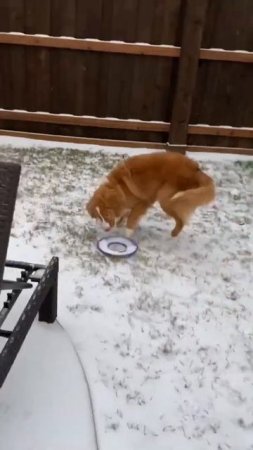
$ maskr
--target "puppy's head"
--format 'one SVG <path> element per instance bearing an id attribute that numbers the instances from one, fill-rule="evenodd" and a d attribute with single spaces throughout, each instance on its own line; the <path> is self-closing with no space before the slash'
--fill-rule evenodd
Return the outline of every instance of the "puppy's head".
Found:
<path id="1" fill-rule="evenodd" d="M 108 231 L 116 225 L 123 212 L 124 208 L 124 195 L 119 187 L 108 184 L 104 184 L 97 189 L 90 200 L 86 206 L 86 209 L 90 216 L 100 222 L 103 226 L 106 231 Z"/>

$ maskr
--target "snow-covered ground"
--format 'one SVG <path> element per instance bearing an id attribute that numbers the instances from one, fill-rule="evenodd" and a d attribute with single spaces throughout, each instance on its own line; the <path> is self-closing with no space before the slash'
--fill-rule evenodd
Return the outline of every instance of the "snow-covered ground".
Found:
<path id="1" fill-rule="evenodd" d="M 16 148 L 6 146 L 6 138 L 0 150 L 0 157 L 22 161 L 22 172 L 9 251 L 9 258 L 45 262 L 53 255 L 60 256 L 59 305 L 59 321 L 71 338 L 85 370 L 91 390 L 100 450 L 180 450 L 253 450 L 253 295 L 251 290 L 253 275 L 252 251 L 253 247 L 253 161 L 243 157 L 238 161 L 230 157 L 193 155 L 215 179 L 218 187 L 216 203 L 198 212 L 183 233 L 176 240 L 169 237 L 172 225 L 158 207 L 154 207 L 144 219 L 136 236 L 140 251 L 131 259 L 117 260 L 101 256 L 96 249 L 97 230 L 83 211 L 83 205 L 100 180 L 126 152 L 115 149 L 101 151 L 94 147 L 83 147 L 81 151 L 64 146 L 57 148 L 52 143 L 43 148 L 34 145 L 28 148 L 24 141 L 16 141 Z M 37 449 L 36 445 L 26 446 L 20 441 L 12 450 Z M 74 444 L 69 443 L 70 433 L 65 426 L 64 431 L 69 449 L 75 450 Z M 72 372 L 72 361 L 66 357 L 65 370 Z M 0 431 L 6 435 L 5 423 L 1 420 Z M 52 450 L 65 450 L 64 446 L 48 447 Z M 13 373 L 19 371 L 19 365 L 13 366 Z M 53 439 L 49 428 L 47 440 Z M 13 415 L 17 405 L 13 402 Z"/>
<path id="2" fill-rule="evenodd" d="M 5 382 L 0 394 L 0 448 L 6 450 L 96 450 L 96 440 L 94 432 L 92 412 L 90 405 L 89 395 L 81 367 L 67 335 L 58 324 L 50 325 L 35 322 Z"/>

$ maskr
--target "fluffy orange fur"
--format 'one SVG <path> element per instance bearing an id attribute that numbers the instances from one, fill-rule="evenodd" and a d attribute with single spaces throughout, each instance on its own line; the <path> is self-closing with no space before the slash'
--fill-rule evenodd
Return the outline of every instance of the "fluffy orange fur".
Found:
<path id="1" fill-rule="evenodd" d="M 163 211 L 175 220 L 175 226 L 172 232 L 172 236 L 177 236 L 197 207 L 207 204 L 215 199 L 215 188 L 213 180 L 199 168 L 198 163 L 181 154 L 165 152 L 141 155 L 131 157 L 118 164 L 109 174 L 105 182 L 99 186 L 88 203 L 86 208 L 91 217 L 98 219 L 105 223 L 108 230 L 121 224 L 126 219 L 127 235 L 131 235 L 138 225 L 141 218 L 154 203 L 158 201 Z"/>

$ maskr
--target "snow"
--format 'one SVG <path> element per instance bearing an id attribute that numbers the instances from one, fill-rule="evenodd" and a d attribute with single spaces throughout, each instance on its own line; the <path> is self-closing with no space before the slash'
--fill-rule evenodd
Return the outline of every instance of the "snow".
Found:
<path id="1" fill-rule="evenodd" d="M 44 111 L 30 111 L 19 109 L 12 109 L 12 110 L 0 108 L 0 112 L 10 112 L 21 113 L 27 115 L 33 114 L 36 115 L 40 115 L 42 114 L 51 117 L 59 116 L 68 118 L 71 117 L 77 117 L 79 118 L 103 120 L 104 119 L 110 121 L 112 120 L 118 122 L 116 121 L 132 122 L 142 124 L 147 122 L 139 119 L 130 119 L 132 118 L 125 119 L 121 119 L 116 117 L 106 116 L 100 117 L 96 116 L 84 115 L 77 115 L 62 113 L 54 114 Z M 165 125 L 169 125 L 168 123 L 161 121 L 152 120 L 148 122 L 148 123 L 153 124 Z"/>
<path id="2" fill-rule="evenodd" d="M 83 377 L 83 373 L 70 341 L 68 337 L 58 324 L 48 325 L 35 322 L 25 341 L 21 350 L 1 390 L 0 425 L 0 448 L 7 450 L 26 450 L 30 449 L 43 450 L 82 450 L 86 449 L 96 450 L 94 430 L 88 390 Z M 17 310 L 12 319 L 18 314 Z"/>
<path id="3" fill-rule="evenodd" d="M 64 149 L 66 150 L 70 149 L 94 153 L 100 152 L 105 154 L 132 155 L 149 153 L 153 153 L 154 150 L 145 148 L 134 148 L 118 147 L 106 145 L 104 148 L 99 145 L 93 145 L 83 144 L 46 141 L 45 139 L 32 139 L 0 135 L 0 147 L 3 146 L 18 148 L 38 148 L 41 150 L 48 150 L 54 148 Z M 253 161 L 253 156 L 247 155 L 221 154 L 212 153 L 206 153 L 186 152 L 192 158 L 201 161 L 219 161 L 222 157 L 222 161 Z"/>
<path id="4" fill-rule="evenodd" d="M 179 50 L 180 52 L 180 47 L 172 45 L 164 44 L 155 45 L 145 42 L 128 42 L 120 40 L 111 40 L 107 41 L 93 38 L 86 38 L 82 39 L 78 38 L 74 38 L 73 36 L 55 36 L 44 34 L 30 34 L 19 32 L 10 32 L 6 33 L 4 32 L 0 32 L 0 38 L 2 34 L 3 35 L 22 36 L 35 37 L 45 39 L 53 40 L 58 39 L 79 41 L 83 42 L 106 43 L 131 46 L 131 47 L 138 46 L 142 46 L 155 48 L 172 49 Z M 209 48 L 201 48 L 201 51 L 216 52 L 233 54 L 234 53 L 246 54 L 252 55 L 252 52 L 244 50 L 230 50 L 219 48 L 215 48 L 211 47 Z"/>
<path id="5" fill-rule="evenodd" d="M 71 40 L 79 42 L 90 43 L 88 42 L 101 43 L 106 43 L 131 46 L 131 47 L 138 46 L 143 46 L 155 48 L 175 49 L 180 50 L 180 47 L 179 47 L 172 45 L 165 45 L 167 44 L 160 45 L 156 45 L 150 44 L 146 42 L 128 42 L 120 40 L 111 40 L 107 41 L 93 38 L 85 38 L 83 39 L 79 38 L 75 38 L 72 36 L 56 36 L 44 34 L 30 34 L 19 32 L 0 32 L 0 38 L 1 36 L 2 35 L 7 36 L 5 35 L 32 37 L 42 38 L 44 39 L 55 40 L 55 39 L 59 40 L 63 39 L 64 40 Z"/>
<path id="6" fill-rule="evenodd" d="M 122 119 L 115 117 L 109 116 L 97 117 L 99 116 L 81 115 L 75 116 L 77 115 L 69 114 L 64 113 L 54 114 L 44 111 L 30 111 L 19 109 L 13 109 L 11 110 L 0 108 L 0 112 L 14 112 L 19 114 L 28 115 L 32 114 L 35 115 L 44 115 L 50 117 L 57 117 L 59 116 L 63 118 L 68 118 L 73 117 L 81 119 L 86 119 L 103 120 L 119 122 L 121 121 L 126 122 L 141 124 L 145 123 L 154 124 L 167 126 L 171 125 L 168 122 L 152 120 L 148 121 L 142 121 L 144 120 L 130 118 L 126 119 Z M 209 129 L 218 129 L 237 130 L 252 131 L 252 128 L 248 127 L 235 127 L 227 125 L 211 125 L 207 124 L 197 123 L 195 124 L 189 124 L 189 127 L 194 128 L 202 127 Z"/>
<path id="7" fill-rule="evenodd" d="M 213 125 L 198 123 L 194 124 L 189 124 L 189 127 L 202 127 L 219 129 L 221 128 L 230 129 L 234 129 L 238 130 L 242 129 L 246 131 L 250 131 L 253 129 L 250 127 L 235 127 L 227 125 Z"/>
<path id="8" fill-rule="evenodd" d="M 227 155 L 193 155 L 216 180 L 218 195 L 215 204 L 198 212 L 180 237 L 172 240 L 170 233 L 172 225 L 158 208 L 154 207 L 143 221 L 136 237 L 140 249 L 134 257 L 124 260 L 114 260 L 100 255 L 96 248 L 96 239 L 102 235 L 83 211 L 83 206 L 102 177 L 127 153 L 141 153 L 140 149 L 100 149 L 94 146 L 61 145 L 1 138 L 0 156 L 22 161 L 22 172 L 8 257 L 45 263 L 52 255 L 60 256 L 59 303 L 59 321 L 71 339 L 86 373 L 91 393 L 100 450 L 136 450 L 142 448 L 149 450 L 185 449 L 190 450 L 253 450 L 253 343 L 252 322 L 253 308 L 251 287 L 253 270 L 252 257 L 253 158 Z M 20 423 L 18 447 L 11 441 L 12 450 L 25 450 L 29 448 L 22 441 L 25 410 L 19 411 L 25 401 L 24 396 L 19 401 L 10 400 L 10 412 Z M 55 345 L 54 329 L 38 324 L 38 343 L 47 338 Z M 12 377 L 17 376 L 24 383 L 31 364 L 23 376 L 17 360 L 7 381 L 13 388 Z M 75 450 L 72 434 L 63 423 L 63 436 L 71 449 Z M 52 438 L 50 424 L 46 422 L 44 429 L 44 450 Z M 0 435 L 8 436 L 10 430 L 1 415 Z M 66 371 L 73 380 L 72 361 L 66 356 L 65 363 Z M 34 436 L 36 427 L 30 426 L 32 447 L 37 449 Z M 52 450 L 65 449 L 64 444 L 57 443 Z M 37 363 L 44 373 L 46 364 L 43 360 Z M 38 384 L 32 382 L 28 384 L 36 393 Z M 30 351 L 29 358 L 36 358 L 36 352 Z M 59 420 L 65 420 L 60 406 Z M 51 407 L 45 400 L 45 411 Z M 59 400 L 66 402 L 59 391 Z M 84 442 L 83 449 L 91 448 Z M 90 422 L 90 431 L 93 437 L 93 428 Z"/>

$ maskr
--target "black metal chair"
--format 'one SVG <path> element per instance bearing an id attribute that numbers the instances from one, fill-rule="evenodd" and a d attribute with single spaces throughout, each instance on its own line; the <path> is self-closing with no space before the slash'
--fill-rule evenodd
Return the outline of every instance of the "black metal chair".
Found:
<path id="1" fill-rule="evenodd" d="M 22 262 L 8 261 L 6 257 L 11 228 L 19 180 L 21 168 L 19 164 L 0 161 L 0 291 L 6 291 L 6 296 L 0 306 L 0 339 L 5 339 L 6 341 L 0 355 L 0 388 L 1 388 L 31 326 L 38 312 L 39 314 L 39 320 L 49 323 L 53 323 L 56 319 L 57 315 L 57 295 L 59 262 L 57 257 L 53 257 L 47 266 Z M 7 317 L 22 291 L 33 287 L 33 283 L 37 284 L 12 331 L 3 328 Z M 21 276 L 15 280 L 4 280 L 3 277 L 5 267 L 21 270 Z"/>

